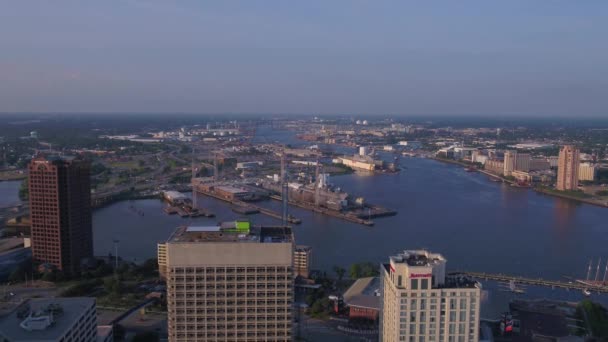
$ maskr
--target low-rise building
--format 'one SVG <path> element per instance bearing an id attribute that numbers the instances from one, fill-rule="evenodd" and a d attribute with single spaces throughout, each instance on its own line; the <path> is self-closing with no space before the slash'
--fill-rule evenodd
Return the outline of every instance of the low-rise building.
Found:
<path id="1" fill-rule="evenodd" d="M 68 341 L 78 341 L 91 342 L 98 341 L 98 333 L 96 303 L 95 298 L 81 297 L 72 298 L 55 298 L 33 299 L 24 302 L 11 312 L 0 319 L 0 341 L 22 342 L 29 341 L 43 342 Z M 112 341 L 112 330 L 102 329 L 101 341 Z"/>
<path id="2" fill-rule="evenodd" d="M 378 321 L 381 304 L 381 299 L 379 290 L 380 284 L 380 279 L 377 277 L 358 278 L 344 294 L 343 297 L 345 305 L 349 308 L 349 319 L 366 319 L 372 321 Z"/>
<path id="3" fill-rule="evenodd" d="M 581 163 L 579 164 L 578 175 L 578 180 L 581 181 L 594 181 L 596 176 L 597 169 L 595 165 L 590 163 Z"/>
<path id="4" fill-rule="evenodd" d="M 504 171 L 504 162 L 503 162 L 499 160 L 487 160 L 485 164 L 484 165 L 484 169 L 487 171 L 497 175 L 502 175 Z"/>
<path id="5" fill-rule="evenodd" d="M 31 260 L 32 254 L 30 246 L 30 238 L 11 237 L 13 238 L 8 238 L 0 239 L 0 279 L 6 279 L 14 269 L 26 261 Z"/>

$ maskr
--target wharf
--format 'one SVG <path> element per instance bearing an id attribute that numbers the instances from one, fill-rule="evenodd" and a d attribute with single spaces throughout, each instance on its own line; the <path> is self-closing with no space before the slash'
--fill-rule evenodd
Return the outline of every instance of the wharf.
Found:
<path id="1" fill-rule="evenodd" d="M 260 212 L 260 211 L 254 208 L 251 208 L 239 206 L 234 206 L 230 209 L 232 209 L 232 211 L 240 214 L 247 215 L 256 214 Z"/>
<path id="2" fill-rule="evenodd" d="M 347 214 L 334 210 L 323 208 L 318 207 L 314 205 L 293 201 L 289 201 L 289 204 L 294 206 L 313 211 L 314 212 L 338 218 L 351 222 L 360 224 L 368 226 L 374 226 L 374 221 L 364 219 L 357 216 L 356 214 L 348 213 Z M 281 196 L 273 195 L 269 197 L 276 200 L 281 201 Z"/>
<path id="3" fill-rule="evenodd" d="M 213 192 L 206 191 L 198 187 L 193 187 L 193 191 L 203 194 L 207 196 L 221 200 L 232 204 L 237 207 L 241 207 L 247 210 L 256 210 L 265 215 L 278 219 L 282 219 L 282 215 L 270 209 L 265 208 L 249 203 L 244 202 L 240 200 L 227 198 L 219 195 Z M 299 224 L 302 222 L 301 219 L 289 215 L 288 222 L 294 224 Z"/>
<path id="4" fill-rule="evenodd" d="M 202 216 L 207 217 L 214 217 L 215 214 L 208 210 L 201 208 L 197 208 L 193 209 L 192 207 L 186 206 L 167 206 L 162 210 L 166 213 L 170 215 L 178 214 L 179 216 L 184 218 L 191 217 L 198 217 Z"/>

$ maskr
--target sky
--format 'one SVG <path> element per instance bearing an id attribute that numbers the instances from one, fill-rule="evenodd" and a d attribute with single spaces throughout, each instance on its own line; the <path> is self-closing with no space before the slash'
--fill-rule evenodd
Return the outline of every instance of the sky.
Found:
<path id="1" fill-rule="evenodd" d="M 525 116 L 608 117 L 608 0 L 570 1 L 550 0 L 468 1 L 342 1 L 338 0 L 278 1 L 189 1 L 151 0 L 57 1 L 0 0 L 0 112 L 123 112 L 190 113 L 355 114 Z"/>

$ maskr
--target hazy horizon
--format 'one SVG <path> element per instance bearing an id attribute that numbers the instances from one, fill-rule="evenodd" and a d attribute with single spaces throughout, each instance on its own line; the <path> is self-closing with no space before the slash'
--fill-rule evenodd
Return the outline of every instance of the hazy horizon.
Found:
<path id="1" fill-rule="evenodd" d="M 444 117 L 453 116 L 498 118 L 515 117 L 604 118 L 608 113 L 608 47 L 604 42 L 608 27 L 608 4 L 604 1 L 573 2 L 563 1 L 513 1 L 496 3 L 480 0 L 446 3 L 335 1 L 282 2 L 278 1 L 219 2 L 111 1 L 88 3 L 77 1 L 39 2 L 27 1 L 0 3 L 0 115 L 54 113 L 98 114 L 116 113 L 218 115 L 316 115 Z"/>

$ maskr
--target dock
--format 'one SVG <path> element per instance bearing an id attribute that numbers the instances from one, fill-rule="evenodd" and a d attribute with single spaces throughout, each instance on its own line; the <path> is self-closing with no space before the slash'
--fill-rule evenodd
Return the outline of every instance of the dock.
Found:
<path id="1" fill-rule="evenodd" d="M 344 213 L 334 210 L 318 207 L 314 205 L 310 204 L 302 203 L 290 200 L 289 204 L 294 206 L 312 211 L 318 213 L 342 219 L 351 222 L 368 226 L 374 226 L 374 221 L 364 219 L 359 217 L 355 214 L 349 213 Z M 269 197 L 275 200 L 282 201 L 281 196 L 273 195 Z"/>
<path id="2" fill-rule="evenodd" d="M 530 278 L 519 276 L 478 272 L 453 272 L 449 275 L 462 275 L 481 280 L 489 280 L 503 282 L 510 282 L 512 281 L 518 284 L 556 288 L 560 288 L 570 290 L 581 290 L 579 291 L 587 290 L 602 293 L 608 293 L 608 287 L 602 284 L 598 285 L 591 283 L 585 283 L 578 281 L 572 281 L 568 282 L 564 281 L 548 280 L 540 278 Z"/>
<path id="3" fill-rule="evenodd" d="M 227 202 L 232 204 L 236 207 L 243 208 L 243 210 L 256 210 L 260 213 L 277 219 L 282 219 L 282 215 L 275 211 L 256 205 L 242 201 L 242 200 L 225 197 L 210 191 L 206 191 L 202 189 L 197 187 L 193 187 L 193 191 L 203 194 L 207 196 Z M 288 215 L 288 222 L 294 224 L 299 224 L 302 222 L 301 219 Z"/>
<path id="4" fill-rule="evenodd" d="M 260 211 L 254 208 L 251 208 L 239 206 L 234 206 L 231 208 L 233 212 L 240 213 L 238 214 L 248 215 L 260 213 Z"/>

